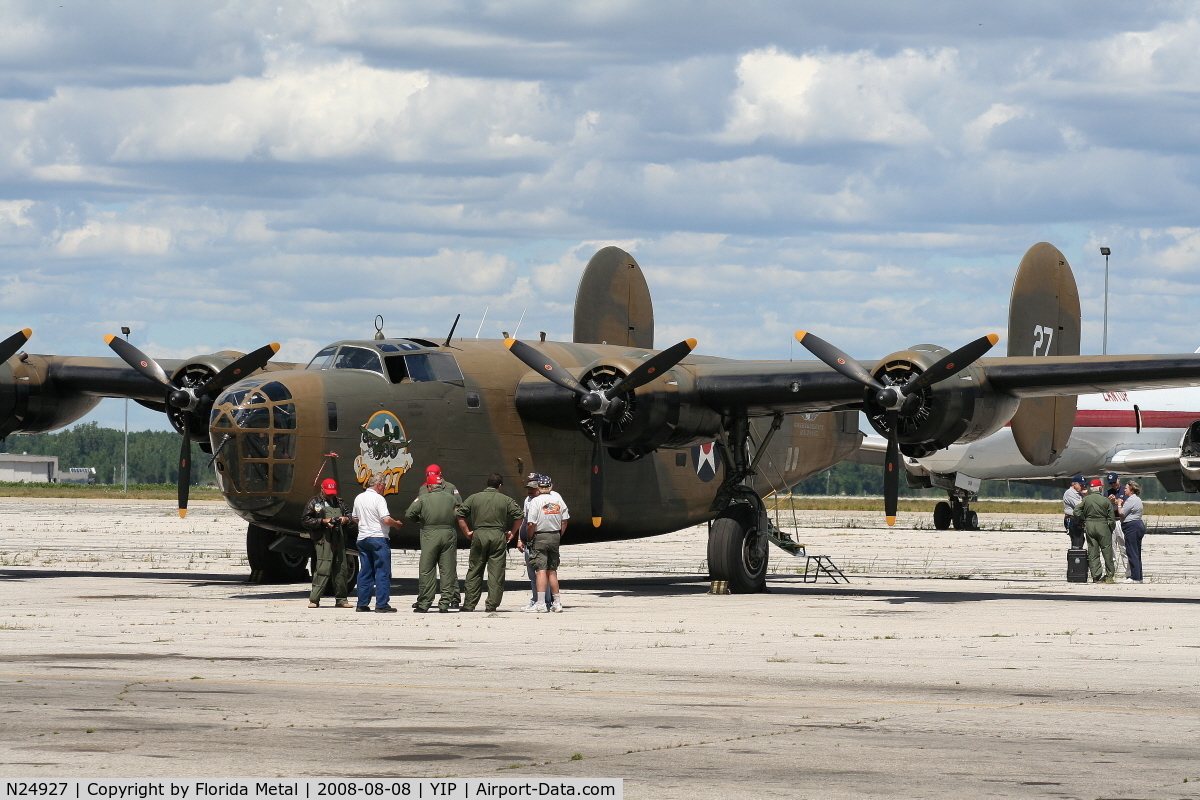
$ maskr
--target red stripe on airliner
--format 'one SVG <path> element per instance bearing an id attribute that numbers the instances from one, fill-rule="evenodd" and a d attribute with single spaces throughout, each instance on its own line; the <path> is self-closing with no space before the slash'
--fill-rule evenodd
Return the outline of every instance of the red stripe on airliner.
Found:
<path id="1" fill-rule="evenodd" d="M 1076 410 L 1075 427 L 1096 428 L 1109 427 L 1132 428 L 1136 427 L 1135 413 L 1132 409 L 1116 410 Z M 1192 422 L 1200 419 L 1200 412 L 1174 411 L 1162 411 L 1140 410 L 1142 428 L 1188 428 Z"/>

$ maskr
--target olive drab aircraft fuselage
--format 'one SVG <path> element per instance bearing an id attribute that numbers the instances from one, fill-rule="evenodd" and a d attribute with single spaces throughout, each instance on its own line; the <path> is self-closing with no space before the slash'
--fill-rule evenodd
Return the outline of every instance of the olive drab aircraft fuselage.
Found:
<path id="1" fill-rule="evenodd" d="M 709 521 L 707 552 L 710 574 L 741 593 L 764 589 L 770 544 L 795 547 L 772 523 L 762 499 L 855 454 L 860 445 L 859 414 L 884 438 L 884 511 L 893 522 L 903 455 L 917 459 L 958 443 L 976 442 L 1009 424 L 1029 463 L 1053 463 L 1069 441 L 1076 394 L 1200 385 L 1200 355 L 1078 356 L 1078 298 L 1065 256 L 1044 242 L 1025 253 L 1009 303 L 1009 357 L 984 357 L 999 337 L 992 333 L 955 350 L 920 343 L 865 365 L 814 334 L 799 330 L 795 336 L 817 361 L 744 361 L 700 356 L 693 339 L 655 350 L 650 293 L 637 261 L 617 247 L 602 248 L 585 268 L 576 298 L 573 342 L 501 340 L 383 336 L 332 343 L 305 365 L 272 362 L 278 344 L 247 353 L 225 352 L 159 363 L 115 335 L 105 339 L 118 358 L 39 355 L 18 352 L 30 335 L 27 329 L 0 342 L 0 435 L 52 431 L 81 417 L 104 397 L 125 397 L 165 413 L 181 437 L 179 509 L 186 510 L 192 440 L 201 443 L 228 504 L 248 522 L 247 548 L 251 569 L 260 580 L 300 580 L 312 549 L 299 518 L 320 477 L 336 477 L 348 502 L 380 475 L 391 514 L 399 518 L 416 493 L 427 465 L 436 462 L 464 494 L 481 490 L 489 473 L 498 472 L 514 497 L 531 471 L 550 475 L 572 511 L 567 543 L 642 538 Z M 406 524 L 396 536 L 402 546 L 417 547 L 419 529 Z"/>

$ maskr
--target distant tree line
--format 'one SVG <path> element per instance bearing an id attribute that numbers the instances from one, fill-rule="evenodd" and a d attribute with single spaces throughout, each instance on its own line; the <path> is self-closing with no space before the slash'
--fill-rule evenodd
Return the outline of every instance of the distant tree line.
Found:
<path id="1" fill-rule="evenodd" d="M 3 442 L 3 452 L 58 456 L 60 472 L 73 467 L 95 467 L 97 484 L 122 484 L 124 430 L 99 427 L 94 421 L 53 433 L 9 435 Z M 178 479 L 178 461 L 182 437 L 174 431 L 130 431 L 129 436 L 129 484 L 176 484 Z M 210 456 L 201 452 L 194 441 L 191 446 L 192 485 L 214 483 L 212 470 L 207 467 Z"/>

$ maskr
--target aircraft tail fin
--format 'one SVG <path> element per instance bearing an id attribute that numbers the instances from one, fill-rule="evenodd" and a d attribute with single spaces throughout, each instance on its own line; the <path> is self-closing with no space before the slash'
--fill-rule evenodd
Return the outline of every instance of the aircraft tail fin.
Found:
<path id="1" fill-rule="evenodd" d="M 636 260 L 621 248 L 610 246 L 598 251 L 590 260 L 580 280 L 575 304 L 573 341 L 577 343 L 609 344 L 649 349 L 653 349 L 654 325 L 652 301 L 646 280 Z"/>
<path id="2" fill-rule="evenodd" d="M 1010 303 L 1008 356 L 1071 356 L 1080 354 L 1081 314 L 1077 285 L 1065 256 L 1053 245 L 1043 242 L 1032 246 L 1022 259 L 1015 278 Z M 1055 463 L 1064 451 L 1073 429 L 1077 400 L 1076 396 L 1023 399 L 1010 424 L 1018 449 L 1030 464 L 1044 466 Z"/>

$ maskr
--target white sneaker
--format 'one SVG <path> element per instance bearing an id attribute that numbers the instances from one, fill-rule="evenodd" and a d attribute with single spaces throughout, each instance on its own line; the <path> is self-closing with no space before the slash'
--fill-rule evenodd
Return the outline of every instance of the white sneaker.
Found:
<path id="1" fill-rule="evenodd" d="M 532 610 L 535 613 L 547 613 L 548 609 L 546 605 L 542 603 L 537 603 Z"/>
<path id="2" fill-rule="evenodd" d="M 531 612 L 535 610 L 537 604 L 536 601 L 531 599 L 526 605 L 518 609 L 519 611 L 524 612 Z"/>
<path id="3" fill-rule="evenodd" d="M 1126 577 L 1123 582 L 1128 583 L 1132 583 L 1136 582 L 1134 579 Z"/>
<path id="4" fill-rule="evenodd" d="M 564 609 L 561 603 L 562 602 L 554 601 L 550 607 L 550 611 L 555 612 L 563 612 Z"/>

